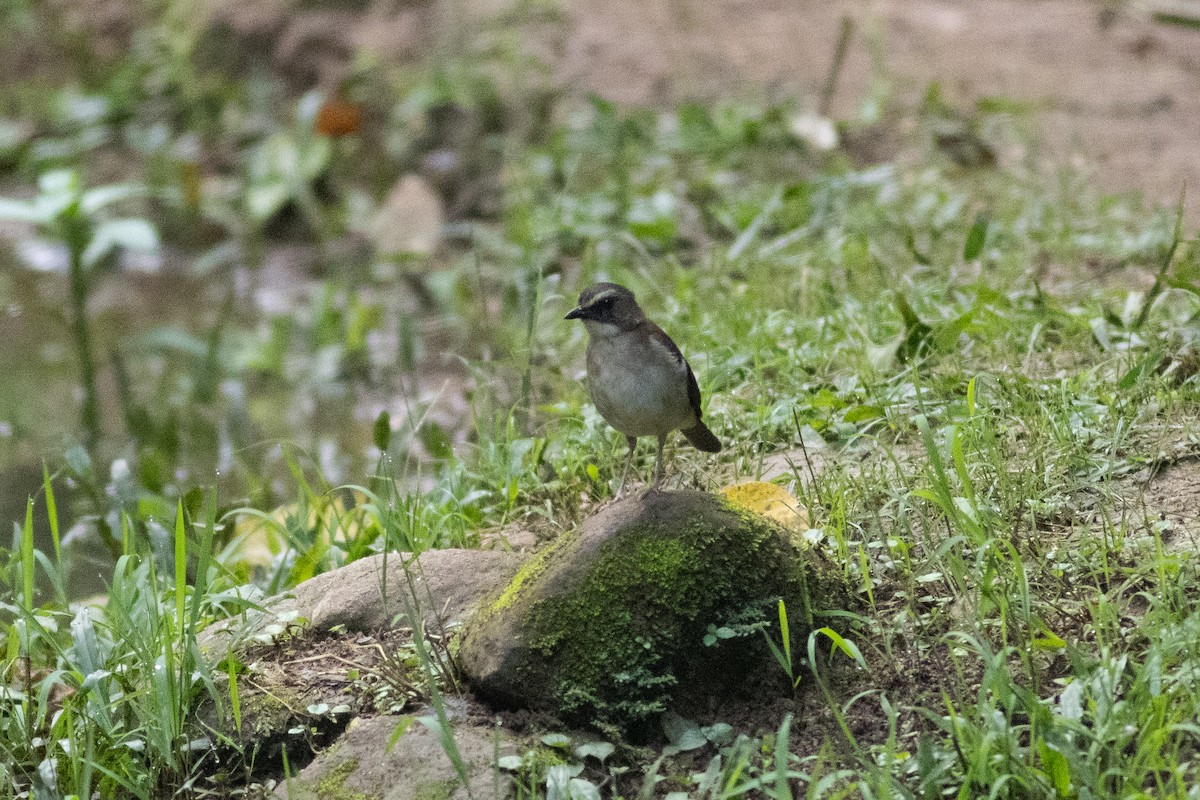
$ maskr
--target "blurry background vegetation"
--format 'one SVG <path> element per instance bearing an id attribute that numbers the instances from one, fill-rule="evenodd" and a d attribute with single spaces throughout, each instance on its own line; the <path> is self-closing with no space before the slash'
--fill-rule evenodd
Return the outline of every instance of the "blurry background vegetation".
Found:
<path id="1" fill-rule="evenodd" d="M 153 530 L 181 497 L 216 486 L 223 507 L 273 508 L 295 494 L 295 480 L 326 486 L 365 481 L 385 449 L 404 485 L 434 502 L 438 543 L 461 540 L 481 524 L 504 519 L 532 474 L 548 499 L 578 504 L 559 478 L 581 409 L 573 333 L 557 324 L 558 298 L 602 275 L 635 282 L 686 303 L 681 287 L 709 295 L 742 269 L 755 240 L 790 231 L 768 254 L 812 249 L 811 235 L 859 183 L 887 180 L 867 171 L 839 186 L 835 175 L 907 154 L 938 157 L 960 170 L 985 168 L 1032 141 L 1028 105 L 995 96 L 966 107 L 930 82 L 913 117 L 884 66 L 880 29 L 843 20 L 838 37 L 799 34 L 822 53 L 806 56 L 808 81 L 795 74 L 753 88 L 753 63 L 729 76 L 702 49 L 707 13 L 680 4 L 665 16 L 692 40 L 644 56 L 648 69 L 675 73 L 645 97 L 669 113 L 622 108 L 583 91 L 578 40 L 597 35 L 556 3 L 533 0 L 492 7 L 456 3 L 102 0 L 5 3 L 0 106 L 0 186 L 8 197 L 0 290 L 5 304 L 0 401 L 0 518 L 20 519 L 26 497 L 39 491 L 43 461 L 61 483 L 75 544 L 106 542 L 111 557 L 122 521 Z M 876 252 L 885 246 L 865 214 L 836 245 L 846 273 L 820 279 L 870 296 L 888 285 Z M 903 233 L 920 262 L 932 259 L 941 231 Z M 855 91 L 837 91 L 847 52 L 858 66 Z M 712 390 L 739 379 L 717 363 Z"/>
<path id="2" fill-rule="evenodd" d="M 136 1 L 127 3 L 8 3 L 3 6 L 5 91 L 0 94 L 0 165 L 4 169 L 3 331 L 0 466 L 6 479 L 0 515 L 17 520 L 46 463 L 60 481 L 78 540 L 115 542 L 123 515 L 135 526 L 154 526 L 170 516 L 175 498 L 197 487 L 217 486 L 224 504 L 272 508 L 294 492 L 294 479 L 359 483 L 380 457 L 372 426 L 388 410 L 399 430 L 390 454 L 406 466 L 404 480 L 428 490 L 473 426 L 472 406 L 488 415 L 530 395 L 528 332 L 512 318 L 529 319 L 551 255 L 509 252 L 498 185 L 506 151 L 550 140 L 549 116 L 555 96 L 536 60 L 518 47 L 503 19 L 459 19 L 461 9 L 357 4 L 300 7 Z M 387 13 L 388 34 L 377 51 L 355 45 L 346 21 L 374 11 Z M 522 21 L 557 18 L 553 8 L 528 5 L 513 11 Z M 495 256 L 466 256 L 476 239 L 489 239 Z M 477 500 L 454 512 L 478 521 Z M 481 375 L 490 389 L 479 396 L 471 388 Z M 463 523 L 444 536 L 465 536 Z"/>
<path id="3" fill-rule="evenodd" d="M 1035 744 L 1023 725 L 1066 675 L 1099 682 L 1090 653 L 1064 655 L 1067 639 L 1147 651 L 1117 611 L 1133 594 L 1178 637 L 1153 644 L 1177 677 L 1189 674 L 1188 571 L 1164 509 L 1126 514 L 1128 485 L 1200 453 L 1198 407 L 1200 260 L 1193 242 L 1197 190 L 1166 206 L 1094 179 L 1086 163 L 1050 157 L 1075 129 L 1045 130 L 1045 119 L 1190 120 L 1192 94 L 1142 82 L 1127 106 L 1065 102 L 1053 108 L 1000 86 L 965 92 L 955 74 L 905 82 L 887 65 L 885 31 L 872 17 L 810 3 L 818 27 L 767 2 L 726 23 L 740 35 L 762 26 L 762 41 L 729 35 L 708 3 L 620 4 L 594 17 L 542 0 L 507 5 L 366 0 L 7 0 L 0 12 L 0 518 L 15 523 L 3 570 L 10 663 L 60 668 L 80 704 L 98 702 L 84 677 L 125 656 L 126 633 L 176 601 L 179 620 L 136 667 L 179 656 L 201 622 L 374 551 L 474 545 L 497 527 L 516 524 L 547 539 L 610 495 L 623 444 L 590 407 L 581 383 L 583 331 L 560 320 L 580 288 L 599 278 L 625 282 L 680 343 L 700 377 L 712 428 L 729 446 L 716 462 L 680 448 L 676 484 L 706 488 L 767 473 L 797 493 L 871 608 L 858 633 L 874 665 L 960 658 L 969 677 L 986 667 L 990 695 L 963 678 L 954 724 L 923 685 L 898 690 L 944 738 L 929 738 L 915 759 L 887 744 L 857 753 L 864 776 L 920 783 L 922 792 L 997 785 L 1001 761 L 1015 797 L 1063 787 L 1049 743 L 1069 755 L 1078 787 L 1097 749 L 1123 764 L 1129 787 L 1187 781 L 1196 771 L 1176 721 L 1193 718 L 1199 696 L 1181 689 L 1155 724 L 1178 748 L 1131 742 L 1161 701 L 1123 707 L 1096 724 L 1058 714 Z M 161 719 L 184 720 L 202 687 L 185 679 L 159 708 L 138 691 L 155 677 L 137 673 L 110 728 L 39 710 L 56 735 L 42 738 L 33 710 L 3 717 L 26 781 L 49 760 L 46 742 L 84 735 L 116 782 L 145 797 L 192 774 L 182 723 L 153 743 Z M 978 3 L 975 8 L 1035 9 L 995 28 L 1024 36 L 1048 20 L 1102 33 L 1129 3 L 1007 3 Z M 1074 41 L 1079 71 L 1155 58 L 1190 76 L 1168 32 L 1138 28 L 1107 51 Z M 1176 199 L 1189 162 L 1185 125 L 1164 125 L 1144 161 L 1168 165 L 1146 191 Z M 959 48 L 912 47 L 918 57 L 977 59 L 954 4 L 920 4 L 931 28 L 964 38 Z M 68 602 L 110 591 L 104 658 L 91 658 L 89 617 Z M 602 93 L 588 52 L 600 41 L 616 52 Z M 371 489 L 376 506 L 351 515 L 343 484 Z M 1025 82 L 1058 80 L 1035 58 L 1011 65 Z M 92 769 L 91 758 L 70 760 L 46 785 Z M 1044 769 L 1011 767 L 1037 747 Z M 1157 558 L 1143 572 L 1134 551 Z"/>

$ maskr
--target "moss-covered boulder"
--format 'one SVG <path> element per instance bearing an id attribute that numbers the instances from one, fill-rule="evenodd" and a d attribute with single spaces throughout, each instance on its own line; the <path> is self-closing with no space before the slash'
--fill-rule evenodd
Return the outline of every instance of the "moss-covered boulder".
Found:
<path id="1" fill-rule="evenodd" d="M 546 710 L 574 722 L 601 723 L 633 730 L 666 709 L 682 679 L 693 694 L 697 680 L 719 694 L 752 674 L 780 671 L 757 636 L 730 640 L 705 635 L 716 628 L 745 631 L 757 621 L 777 620 L 777 598 L 785 599 L 794 638 L 804 640 L 817 610 L 845 608 L 848 596 L 841 571 L 801 539 L 767 519 L 731 507 L 720 498 L 700 492 L 654 492 L 610 504 L 525 564 L 501 593 L 482 603 L 465 624 L 458 660 L 476 692 L 497 705 Z"/>

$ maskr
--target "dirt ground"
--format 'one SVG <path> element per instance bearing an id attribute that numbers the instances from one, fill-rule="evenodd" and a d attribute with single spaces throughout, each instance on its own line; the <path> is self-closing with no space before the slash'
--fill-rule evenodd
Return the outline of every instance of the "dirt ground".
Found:
<path id="1" fill-rule="evenodd" d="M 873 0 L 606 0 L 566 0 L 571 24 L 561 68 L 563 76 L 580 90 L 595 90 L 615 101 L 639 102 L 730 93 L 818 95 L 828 72 L 843 17 L 857 21 L 832 110 L 835 117 L 850 116 L 876 78 L 888 79 L 901 102 L 916 102 L 930 81 L 940 81 L 946 98 L 966 107 L 978 98 L 997 96 L 1032 105 L 1044 135 L 1044 155 L 1053 164 L 1067 161 L 1094 170 L 1100 185 L 1114 191 L 1141 190 L 1150 201 L 1174 205 L 1186 183 L 1188 223 L 1200 225 L 1200 29 L 1157 23 L 1131 10 L 1101 24 L 1102 4 L 1093 0 Z"/>
<path id="2" fill-rule="evenodd" d="M 516 3 L 512 0 L 350 0 L 321 4 L 283 0 L 209 0 L 200 14 L 236 34 L 226 60 L 266 59 L 300 89 L 335 83 L 350 70 L 357 51 L 370 51 L 390 62 L 413 62 L 438 51 L 454 53 L 497 24 L 522 32 L 525 46 L 549 62 L 555 79 L 579 93 L 593 91 L 618 102 L 641 103 L 735 95 L 752 99 L 820 96 L 845 17 L 856 23 L 831 111 L 836 118 L 851 118 L 871 88 L 883 80 L 900 107 L 915 105 L 931 81 L 940 82 L 944 99 L 965 110 L 982 97 L 1001 97 L 1032 109 L 1044 135 L 1039 153 L 1051 167 L 1066 162 L 1093 171 L 1100 185 L 1112 191 L 1141 190 L 1151 202 L 1175 204 L 1185 183 L 1189 188 L 1186 206 L 1190 226 L 1200 225 L 1200 28 L 1154 22 L 1144 9 L 1150 3 L 1095 0 L 603 0 L 552 0 Z M 131 0 L 52 0 L 70 9 L 65 26 L 81 25 L 95 48 L 122 53 L 135 20 Z"/>

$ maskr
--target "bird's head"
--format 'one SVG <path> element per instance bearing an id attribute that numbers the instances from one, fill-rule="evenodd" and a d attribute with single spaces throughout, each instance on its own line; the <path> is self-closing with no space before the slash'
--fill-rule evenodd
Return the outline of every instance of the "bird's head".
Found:
<path id="1" fill-rule="evenodd" d="M 566 320 L 580 319 L 592 334 L 631 329 L 641 322 L 644 316 L 632 292 L 623 286 L 613 283 L 598 283 L 588 288 L 581 293 L 577 307 L 564 316 Z"/>

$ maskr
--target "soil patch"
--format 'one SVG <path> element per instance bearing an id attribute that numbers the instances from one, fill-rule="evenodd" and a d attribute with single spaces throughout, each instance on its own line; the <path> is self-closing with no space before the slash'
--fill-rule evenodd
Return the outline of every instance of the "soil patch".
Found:
<path id="1" fill-rule="evenodd" d="M 1156 23 L 1136 4 L 1099 3 L 1092 0 L 752 0 L 610 0 L 604 3 L 566 0 L 562 12 L 505 12 L 512 4 L 493 0 L 466 8 L 438 0 L 342 5 L 335 12 L 319 6 L 275 0 L 220 0 L 207 6 L 208 37 L 202 50 L 209 61 L 245 73 L 247 59 L 282 74 L 299 89 L 333 85 L 350 71 L 354 52 L 364 49 L 394 63 L 412 62 L 447 46 L 460 46 L 498 28 L 519 33 L 527 49 L 550 65 L 550 81 L 579 96 L 592 91 L 619 102 L 641 104 L 734 96 L 765 100 L 794 96 L 815 98 L 822 92 L 844 18 L 856 25 L 830 111 L 837 118 L 852 118 L 873 89 L 885 85 L 901 108 L 914 108 L 931 82 L 939 82 L 944 98 L 965 109 L 981 99 L 1000 97 L 1033 111 L 1042 135 L 1038 152 L 1001 152 L 1002 161 L 1032 156 L 1093 168 L 1101 185 L 1113 191 L 1141 191 L 1154 203 L 1175 204 L 1184 185 L 1200 186 L 1200 29 Z M 102 52 L 126 52 L 137 5 L 124 0 L 88 0 L 74 4 L 61 25 L 82 33 Z M 1200 224 L 1200 191 L 1185 198 L 1190 224 Z M 876 158 L 894 157 L 894 143 L 884 145 Z"/>
<path id="2" fill-rule="evenodd" d="M 1200 460 L 1192 459 L 1164 467 L 1147 479 L 1133 479 L 1122 493 L 1130 530 L 1144 534 L 1159 533 L 1168 552 L 1200 552 Z"/>
<path id="3" fill-rule="evenodd" d="M 1102 16 L 1102 4 L 1080 0 L 902 0 L 813 2 L 718 0 L 706 3 L 617 0 L 601 4 L 572 0 L 568 4 L 571 27 L 560 72 L 574 87 L 628 103 L 668 101 L 683 97 L 816 95 L 824 84 L 843 18 L 853 19 L 857 25 L 832 108 L 835 117 L 850 117 L 877 79 L 889 80 L 902 104 L 914 106 L 929 83 L 937 80 L 947 98 L 964 105 L 997 96 L 1023 103 L 1036 112 L 1046 155 L 1058 163 L 1093 164 L 1100 184 L 1113 191 L 1139 190 L 1156 203 L 1175 204 L 1183 187 L 1200 181 L 1200 30 L 1159 24 L 1133 12 Z M 1189 222 L 1200 223 L 1200 192 L 1192 192 L 1186 202 Z"/>

